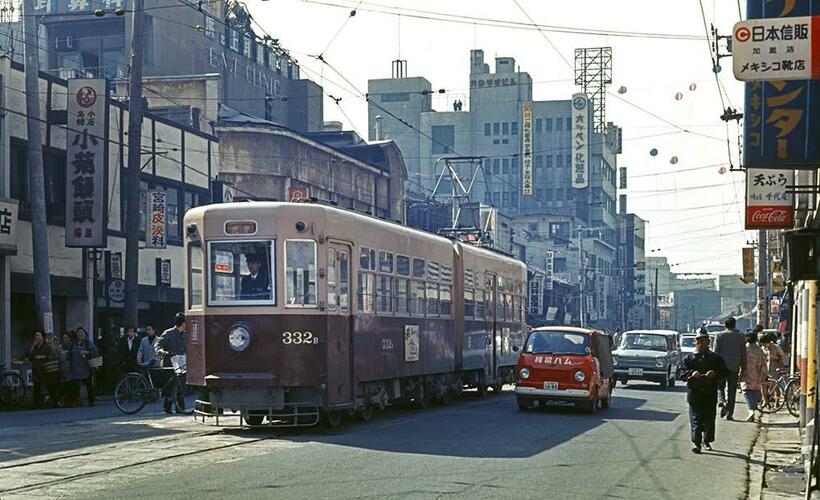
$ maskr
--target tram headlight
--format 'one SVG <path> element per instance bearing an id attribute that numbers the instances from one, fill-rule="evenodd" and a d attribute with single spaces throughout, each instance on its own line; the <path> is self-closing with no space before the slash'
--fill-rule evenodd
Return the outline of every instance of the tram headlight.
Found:
<path id="1" fill-rule="evenodd" d="M 250 343 L 250 334 L 247 328 L 241 325 L 236 325 L 230 329 L 228 336 L 228 343 L 230 348 L 236 352 L 240 352 L 246 349 Z"/>

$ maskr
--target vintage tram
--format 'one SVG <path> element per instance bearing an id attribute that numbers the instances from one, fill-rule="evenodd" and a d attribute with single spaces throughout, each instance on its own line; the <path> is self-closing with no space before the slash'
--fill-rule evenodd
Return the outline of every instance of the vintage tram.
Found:
<path id="1" fill-rule="evenodd" d="M 323 416 L 335 427 L 343 415 L 357 413 L 368 420 L 374 410 L 398 401 L 411 401 L 421 407 L 457 396 L 464 387 L 476 387 L 482 393 L 512 381 L 519 351 L 524 339 L 526 268 L 522 262 L 494 252 L 359 213 L 314 203 L 248 202 L 202 206 L 189 211 L 185 217 L 188 382 L 203 389 L 195 415 L 218 424 L 228 411 L 238 412 L 245 425 L 312 426 Z"/>

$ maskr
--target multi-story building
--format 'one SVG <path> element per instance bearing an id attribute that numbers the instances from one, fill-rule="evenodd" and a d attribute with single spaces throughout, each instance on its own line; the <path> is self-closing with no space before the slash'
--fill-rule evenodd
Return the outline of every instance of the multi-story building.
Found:
<path id="1" fill-rule="evenodd" d="M 619 302 L 621 307 L 619 313 L 621 328 L 628 329 L 649 328 L 649 303 L 647 299 L 646 273 L 646 255 L 645 242 L 647 222 L 636 214 L 626 213 L 620 219 L 618 273 L 623 298 Z"/>
<path id="2" fill-rule="evenodd" d="M 219 78 L 218 92 L 208 97 L 239 111 L 271 121 L 303 133 L 322 130 L 322 89 L 310 80 L 301 78 L 299 63 L 276 40 L 258 32 L 252 25 L 251 17 L 242 3 L 232 0 L 217 0 L 196 3 L 172 0 L 146 0 L 144 4 L 143 75 L 154 82 L 143 91 L 153 111 L 195 126 L 206 110 L 198 100 L 191 101 L 184 83 L 162 81 L 162 77 L 186 77 L 216 73 Z M 128 79 L 132 15 L 129 0 L 82 1 L 70 0 L 44 0 L 35 2 L 35 12 L 41 16 L 46 42 L 41 50 L 41 69 L 61 78 L 106 78 L 113 82 Z M 14 33 L 14 22 L 0 31 Z M 218 117 L 212 113 L 204 121 L 215 121 Z M 126 96 L 121 85 L 119 96 Z"/>
<path id="3" fill-rule="evenodd" d="M 614 305 L 617 299 L 613 285 L 617 243 L 616 180 L 619 129 L 610 123 L 603 134 L 588 129 L 590 152 L 588 188 L 572 187 L 571 171 L 573 144 L 571 100 L 532 101 L 532 79 L 529 74 L 517 68 L 515 58 L 496 57 L 494 70 L 485 62 L 483 50 L 472 50 L 470 56 L 469 103 L 455 102 L 452 111 L 435 111 L 431 105 L 432 84 L 424 78 L 394 74 L 394 78 L 369 80 L 368 93 L 375 102 L 369 106 L 370 137 L 394 139 L 405 157 L 408 169 L 409 191 L 419 191 L 425 195 L 448 193 L 451 188 L 447 178 L 436 194 L 432 192 L 448 159 L 456 157 L 481 158 L 484 174 L 473 187 L 472 199 L 494 207 L 502 213 L 515 218 L 531 214 L 553 214 L 571 219 L 572 238 L 578 238 L 577 232 L 580 225 L 582 241 L 590 240 L 583 252 L 590 254 L 584 269 L 590 281 L 589 317 L 605 328 L 615 328 Z M 523 188 L 523 138 L 526 129 L 531 133 L 531 149 L 532 193 Z M 470 162 L 454 163 L 454 167 L 462 178 L 470 178 L 476 165 Z M 530 121 L 524 126 L 524 107 L 533 109 Z"/>
<path id="4" fill-rule="evenodd" d="M 706 320 L 716 320 L 721 318 L 720 298 L 715 278 L 683 277 L 671 271 L 671 267 L 666 257 L 647 257 L 647 281 L 648 293 L 655 325 L 682 330 L 695 328 Z"/>

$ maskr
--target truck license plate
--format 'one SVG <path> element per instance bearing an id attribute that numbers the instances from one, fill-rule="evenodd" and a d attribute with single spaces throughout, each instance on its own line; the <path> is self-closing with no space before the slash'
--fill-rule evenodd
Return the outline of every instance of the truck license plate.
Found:
<path id="1" fill-rule="evenodd" d="M 629 375 L 638 376 L 642 376 L 643 374 L 643 369 L 641 368 L 630 368 L 628 369 L 628 373 Z"/>
<path id="2" fill-rule="evenodd" d="M 547 390 L 557 390 L 558 388 L 558 383 L 556 382 L 545 382 L 544 385 L 544 389 Z"/>

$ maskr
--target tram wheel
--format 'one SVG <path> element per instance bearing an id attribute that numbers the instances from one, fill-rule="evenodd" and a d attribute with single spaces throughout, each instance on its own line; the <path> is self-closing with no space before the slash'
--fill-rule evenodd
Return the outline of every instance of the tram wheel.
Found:
<path id="1" fill-rule="evenodd" d="M 360 408 L 358 412 L 361 419 L 366 422 L 370 421 L 372 419 L 374 411 L 373 406 L 369 404 L 367 404 Z"/>
<path id="2" fill-rule="evenodd" d="M 415 403 L 418 408 L 422 409 L 426 409 L 430 406 L 432 402 L 432 398 L 429 390 L 425 387 L 423 387 L 419 396 L 415 398 Z"/>
<path id="3" fill-rule="evenodd" d="M 335 411 L 324 412 L 324 420 L 327 425 L 332 428 L 336 428 L 340 426 L 342 421 L 343 416 L 341 412 Z"/>
<path id="4" fill-rule="evenodd" d="M 500 394 L 501 394 L 503 389 L 503 385 L 502 381 L 492 385 L 492 389 L 495 395 Z"/>
<path id="5" fill-rule="evenodd" d="M 482 398 L 486 397 L 488 394 L 488 389 L 487 385 L 483 383 L 479 383 L 477 386 L 477 391 L 479 396 Z"/>

